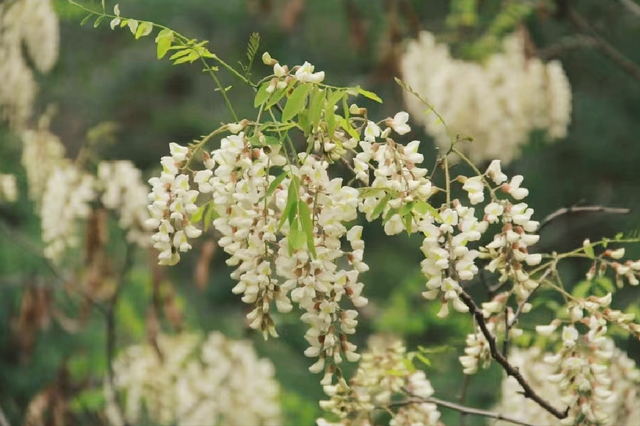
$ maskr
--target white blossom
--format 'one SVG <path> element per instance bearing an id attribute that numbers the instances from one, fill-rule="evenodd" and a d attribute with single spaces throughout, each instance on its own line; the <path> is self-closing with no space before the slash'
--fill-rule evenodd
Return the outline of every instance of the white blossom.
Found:
<path id="1" fill-rule="evenodd" d="M 503 50 L 486 58 L 482 64 L 453 58 L 447 45 L 437 43 L 434 35 L 428 32 L 422 32 L 417 40 L 410 41 L 402 59 L 401 66 L 404 81 L 416 92 L 430 102 L 447 124 L 446 129 L 433 114 L 424 114 L 425 106 L 412 94 L 405 92 L 405 101 L 409 112 L 419 120 L 441 149 L 448 150 L 451 141 L 449 133 L 468 135 L 473 138 L 473 143 L 462 143 L 456 146 L 474 161 L 498 159 L 508 163 L 518 156 L 522 145 L 528 141 L 530 133 L 535 129 L 545 130 L 551 140 L 565 137 L 571 116 L 571 88 L 560 63 L 555 60 L 545 64 L 537 58 L 527 57 L 524 46 L 525 38 L 516 33 L 506 36 L 503 40 Z M 500 179 L 499 172 L 495 178 L 496 184 Z"/>
<path id="2" fill-rule="evenodd" d="M 161 334 L 157 337 L 157 347 L 162 356 L 162 360 L 154 347 L 148 344 L 128 347 L 119 354 L 113 363 L 114 389 L 125 394 L 123 418 L 130 424 L 139 424 L 145 417 L 160 425 L 254 425 L 277 426 L 281 424 L 279 401 L 279 386 L 275 379 L 274 367 L 268 359 L 259 359 L 249 341 L 232 341 L 216 331 L 204 338 L 196 334 L 184 333 L 173 336 Z M 118 410 L 108 406 L 109 421 L 115 426 L 123 423 L 114 413 Z"/>

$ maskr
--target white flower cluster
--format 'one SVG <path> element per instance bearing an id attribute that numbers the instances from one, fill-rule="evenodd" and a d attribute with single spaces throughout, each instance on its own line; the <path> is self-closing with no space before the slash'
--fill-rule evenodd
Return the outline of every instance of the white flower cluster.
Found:
<path id="1" fill-rule="evenodd" d="M 39 204 L 43 196 L 47 181 L 57 166 L 62 163 L 65 155 L 65 149 L 58 137 L 49 131 L 49 116 L 42 116 L 38 124 L 38 128 L 34 130 L 28 129 L 21 132 L 21 136 L 23 143 L 23 149 L 21 162 L 26 172 L 28 185 L 29 197 L 37 204 Z"/>
<path id="2" fill-rule="evenodd" d="M 39 72 L 48 72 L 54 65 L 58 56 L 59 34 L 59 24 L 51 0 L 17 0 L 0 4 L 0 55 L 2 59 L 0 66 L 0 120 L 8 120 L 12 127 L 20 129 L 31 116 L 31 109 L 37 90 L 37 85 L 32 71 L 27 63 L 31 60 Z M 23 55 L 24 45 L 29 56 L 29 61 Z"/>
<path id="3" fill-rule="evenodd" d="M 333 423 L 321 418 L 317 420 L 317 426 L 371 426 L 371 416 L 376 408 L 387 407 L 393 402 L 398 401 L 396 397 L 402 395 L 410 399 L 426 399 L 432 396 L 434 391 L 424 372 L 408 367 L 405 346 L 399 341 L 381 344 L 370 344 L 370 350 L 362 355 L 358 370 L 349 385 L 342 379 L 335 385 L 324 385 L 324 391 L 332 398 L 320 402 L 321 407 L 340 417 L 340 422 Z M 416 425 L 429 426 L 442 425 L 439 421 L 440 415 L 436 404 L 425 401 L 416 401 L 405 404 L 399 404 L 399 408 L 393 413 L 388 426 L 412 426 Z"/>
<path id="4" fill-rule="evenodd" d="M 572 408 L 567 418 L 563 420 L 558 419 L 534 402 L 522 395 L 520 385 L 511 377 L 507 377 L 503 380 L 501 388 L 502 399 L 494 409 L 504 415 L 531 424 L 558 425 L 611 425 L 630 426 L 635 425 L 640 414 L 640 372 L 633 361 L 615 347 L 612 340 L 602 335 L 597 326 L 590 329 L 583 342 L 578 339 L 578 332 L 572 327 L 565 328 L 563 346 L 559 353 L 543 355 L 539 348 L 533 347 L 526 350 L 516 349 L 512 350 L 509 356 L 510 363 L 519 368 L 525 379 L 549 401 L 570 404 Z M 506 425 L 505 421 L 496 424 Z"/>
<path id="5" fill-rule="evenodd" d="M 528 254 L 528 247 L 536 243 L 540 237 L 533 234 L 539 223 L 530 219 L 534 211 L 524 203 L 513 204 L 509 198 L 499 199 L 495 193 L 499 190 L 516 200 L 522 200 L 529 192 L 521 186 L 523 176 L 514 176 L 508 184 L 507 177 L 502 173 L 499 160 L 493 160 L 484 175 L 470 178 L 460 177 L 456 180 L 464 182 L 462 188 L 467 192 L 470 204 L 474 205 L 483 201 L 485 190 L 489 190 L 492 201 L 485 206 L 482 220 L 476 217 L 475 208 L 466 206 L 457 200 L 452 201 L 453 208 L 447 208 L 440 213 L 439 218 L 429 216 L 421 224 L 421 230 L 425 237 L 421 248 L 426 258 L 421 263 L 423 273 L 427 278 L 427 291 L 422 294 L 427 300 L 441 296 L 443 304 L 438 316 L 445 317 L 449 314 L 449 301 L 458 312 L 466 312 L 470 309 L 459 298 L 461 291 L 460 282 L 472 280 L 479 270 L 475 263 L 476 258 L 492 260 L 485 269 L 498 273 L 500 284 L 512 279 L 517 300 L 523 301 L 537 285 L 525 271 L 525 267 L 537 265 L 541 260 L 541 254 Z M 502 223 L 502 229 L 494 235 L 493 241 L 485 246 L 479 246 L 477 250 L 468 248 L 468 243 L 478 241 L 493 223 Z M 501 314 L 506 297 L 501 302 L 495 301 L 485 307 L 485 316 L 489 317 L 495 313 Z M 484 345 L 482 336 L 478 334 L 476 338 L 469 338 L 475 349 L 470 349 L 474 358 L 483 352 L 478 345 Z M 466 370 L 475 371 L 470 359 L 466 359 Z M 502 323 L 498 317 L 492 317 L 488 323 Z M 496 187 L 490 185 L 489 180 L 493 181 Z"/>
<path id="6" fill-rule="evenodd" d="M 159 230 L 152 237 L 155 247 L 160 253 L 158 257 L 160 265 L 176 265 L 180 259 L 179 252 L 188 251 L 191 247 L 188 242 L 188 238 L 196 238 L 201 235 L 202 231 L 194 227 L 189 220 L 198 209 L 195 203 L 199 194 L 198 190 L 191 190 L 188 175 L 180 173 L 180 169 L 187 161 L 188 148 L 174 143 L 170 144 L 171 156 L 162 157 L 161 163 L 164 168 L 160 177 L 151 178 L 149 182 L 152 186 L 152 192 L 147 196 L 152 204 L 148 207 L 151 218 L 147 220 L 146 224 L 149 228 Z"/>
<path id="7" fill-rule="evenodd" d="M 45 245 L 44 256 L 56 262 L 60 261 L 66 249 L 77 246 L 79 242 L 76 228 L 78 219 L 86 219 L 91 211 L 90 202 L 94 200 L 96 195 L 94 188 L 94 177 L 86 173 L 80 171 L 72 165 L 62 165 L 55 168 L 47 181 L 43 196 L 40 210 L 42 233 L 42 239 Z"/>
<path id="8" fill-rule="evenodd" d="M 124 393 L 124 420 L 114 406 L 107 408 L 110 422 L 115 426 L 127 424 L 141 424 L 145 419 L 160 425 L 211 425 L 253 425 L 276 426 L 281 424 L 278 386 L 273 365 L 268 359 L 259 359 L 249 341 L 232 341 L 218 332 L 212 332 L 204 339 L 196 334 L 185 333 L 175 336 L 159 335 L 157 341 L 161 358 L 155 348 L 149 344 L 129 347 L 122 352 L 113 363 L 114 381 L 114 390 Z"/>
<path id="9" fill-rule="evenodd" d="M 29 196 L 36 204 L 41 217 L 42 239 L 45 244 L 45 256 L 56 262 L 60 261 L 66 249 L 77 246 L 80 221 L 88 217 L 92 208 L 91 203 L 100 199 L 105 207 L 115 212 L 119 220 L 120 227 L 127 231 L 127 240 L 143 248 L 150 245 L 150 234 L 145 228 L 145 223 L 148 218 L 146 199 L 147 189 L 143 182 L 140 171 L 129 161 L 101 162 L 98 167 L 98 177 L 80 169 L 65 157 L 65 149 L 59 138 L 48 130 L 49 116 L 41 116 L 37 130 L 25 130 L 21 132 L 23 144 L 22 163 L 26 172 Z"/>
<path id="10" fill-rule="evenodd" d="M 555 60 L 545 64 L 536 58 L 526 58 L 522 38 L 515 34 L 504 37 L 504 52 L 494 54 L 483 64 L 451 58 L 448 46 L 436 43 L 433 33 L 422 32 L 418 40 L 411 41 L 402 60 L 402 70 L 404 79 L 408 85 L 431 104 L 445 120 L 453 134 L 461 134 L 473 137 L 473 143 L 466 144 L 461 148 L 474 161 L 498 159 L 508 163 L 519 154 L 520 147 L 528 141 L 531 131 L 535 129 L 545 130 L 552 140 L 565 137 L 571 114 L 571 88 L 560 63 Z M 406 93 L 406 103 L 409 111 L 421 121 L 427 131 L 441 148 L 447 150 L 451 141 L 446 127 L 438 123 L 434 115 L 425 115 L 425 105 L 413 95 Z"/>
<path id="11" fill-rule="evenodd" d="M 15 202 L 18 197 L 18 192 L 17 188 L 16 179 L 14 175 L 8 174 L 0 174 L 0 203 L 5 202 Z"/>
<path id="12" fill-rule="evenodd" d="M 115 211 L 118 217 L 120 227 L 127 231 L 127 241 L 140 247 L 150 247 L 151 236 L 146 227 L 146 222 L 149 218 L 146 199 L 149 190 L 142 180 L 142 173 L 129 161 L 113 161 L 111 162 L 101 162 L 98 166 L 98 187 L 102 191 L 101 202 L 107 208 Z"/>

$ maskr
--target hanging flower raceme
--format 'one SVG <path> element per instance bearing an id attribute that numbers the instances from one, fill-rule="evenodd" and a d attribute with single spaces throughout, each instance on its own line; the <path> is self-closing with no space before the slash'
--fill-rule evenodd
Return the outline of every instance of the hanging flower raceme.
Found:
<path id="1" fill-rule="evenodd" d="M 46 185 L 41 205 L 41 217 L 42 239 L 46 246 L 44 252 L 45 256 L 55 262 L 59 262 L 67 248 L 76 247 L 79 243 L 77 226 L 80 219 L 86 219 L 91 211 L 90 203 L 97 197 L 94 188 L 94 177 L 79 170 L 69 163 L 54 169 Z"/>
<path id="2" fill-rule="evenodd" d="M 3 83 L 0 87 L 0 120 L 7 120 L 13 128 L 21 130 L 31 117 L 33 103 L 38 89 L 34 73 L 30 66 L 31 62 L 38 72 L 45 73 L 51 70 L 58 57 L 59 33 L 59 22 L 51 0 L 18 0 L 10 2 L 3 2 L 0 7 L 0 55 L 3 59 L 0 65 L 0 79 Z"/>
<path id="3" fill-rule="evenodd" d="M 416 424 L 440 426 L 439 418 L 440 414 L 435 404 L 426 400 L 433 395 L 434 390 L 424 372 L 415 369 L 407 357 L 406 349 L 400 341 L 388 341 L 375 336 L 370 339 L 369 350 L 363 354 L 357 372 L 348 384 L 342 377 L 336 385 L 324 384 L 324 391 L 331 399 L 320 402 L 321 407 L 339 417 L 340 421 L 334 423 L 321 418 L 317 422 L 318 426 L 368 426 L 375 410 L 383 408 L 392 410 L 392 402 L 403 401 L 398 397 L 404 397 L 412 401 L 405 404 L 396 404 L 398 408 L 393 414 L 389 426 L 411 426 Z"/>
<path id="4" fill-rule="evenodd" d="M 117 214 L 119 227 L 127 231 L 127 241 L 144 248 L 148 247 L 151 242 L 151 235 L 148 230 L 146 223 L 149 218 L 146 199 L 148 191 L 142 180 L 142 173 L 129 161 L 115 161 L 111 162 L 101 162 L 98 166 L 98 180 L 97 185 L 102 194 L 100 198 L 103 205 Z"/>
<path id="5" fill-rule="evenodd" d="M 217 331 L 205 337 L 188 333 L 172 336 L 162 334 L 157 337 L 157 347 L 147 344 L 128 347 L 120 353 L 113 363 L 114 384 L 111 389 L 108 379 L 105 384 L 108 417 L 111 425 L 138 424 L 146 418 L 160 425 L 255 425 L 276 426 L 281 424 L 279 401 L 279 386 L 276 380 L 274 367 L 268 359 L 259 359 L 249 341 L 231 341 Z M 123 392 L 126 396 L 123 403 L 124 412 L 120 413 L 112 396 L 114 390 Z"/>
<path id="6" fill-rule="evenodd" d="M 507 35 L 503 42 L 503 52 L 493 54 L 482 63 L 471 62 L 453 58 L 447 45 L 438 44 L 433 34 L 423 31 L 418 39 L 410 42 L 402 59 L 402 70 L 405 81 L 417 94 L 431 103 L 440 116 L 446 120 L 446 127 L 432 114 L 424 114 L 425 106 L 419 99 L 407 93 L 406 100 L 407 108 L 434 138 L 442 150 L 450 147 L 450 133 L 469 135 L 474 141 L 460 148 L 474 161 L 499 159 L 507 163 L 519 155 L 520 147 L 528 141 L 530 133 L 535 129 L 545 130 L 551 140 L 565 137 L 571 116 L 571 88 L 561 65 L 557 60 L 544 64 L 539 58 L 528 58 L 525 53 L 524 38 L 516 34 Z"/>
<path id="7" fill-rule="evenodd" d="M 14 175 L 8 174 L 0 174 L 0 203 L 5 202 L 15 202 L 18 197 L 18 192 L 17 188 L 16 179 Z"/>
<path id="8" fill-rule="evenodd" d="M 189 174 L 181 173 L 181 168 L 187 163 L 188 148 L 172 143 L 170 147 L 172 155 L 163 157 L 161 162 L 163 169 L 160 177 L 154 177 L 148 181 L 152 186 L 152 191 L 149 195 L 149 200 L 153 203 L 148 207 L 151 218 L 147 220 L 146 226 L 159 231 L 152 236 L 154 243 L 153 247 L 159 251 L 159 263 L 163 265 L 175 265 L 180 259 L 179 252 L 186 252 L 192 248 L 187 239 L 199 237 L 202 232 L 190 223 L 189 219 L 197 210 L 196 202 L 199 192 L 190 188 Z"/>
<path id="9" fill-rule="evenodd" d="M 574 327 L 565 327 L 562 333 L 562 347 L 558 353 L 543 354 L 539 348 L 533 347 L 526 350 L 518 349 L 512 350 L 509 356 L 510 362 L 517 367 L 533 387 L 539 390 L 549 401 L 561 401 L 571 406 L 567 419 L 559 420 L 532 401 L 522 396 L 520 386 L 513 378 L 507 377 L 502 382 L 502 399 L 494 409 L 512 418 L 534 424 L 557 425 L 633 425 L 640 413 L 640 372 L 633 361 L 615 347 L 612 340 L 604 336 L 605 328 L 589 319 L 587 322 L 594 324 L 586 335 L 580 336 Z"/>

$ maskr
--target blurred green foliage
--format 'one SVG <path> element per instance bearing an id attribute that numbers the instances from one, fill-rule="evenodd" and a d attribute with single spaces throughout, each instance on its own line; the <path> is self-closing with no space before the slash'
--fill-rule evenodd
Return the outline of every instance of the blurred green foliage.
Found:
<path id="1" fill-rule="evenodd" d="M 283 63 L 293 65 L 309 60 L 336 85 L 361 85 L 384 96 L 384 105 L 362 100 L 378 116 L 392 115 L 403 108 L 400 90 L 391 78 L 398 70 L 384 58 L 400 46 L 402 38 L 414 36 L 412 25 L 438 33 L 460 57 L 482 59 L 498 48 L 501 36 L 524 24 L 539 52 L 552 48 L 577 31 L 561 10 L 533 13 L 533 2 L 455 0 L 409 1 L 357 0 L 297 1 L 281 0 L 121 0 L 122 15 L 160 23 L 191 37 L 210 41 L 210 49 L 231 64 L 246 60 L 245 49 L 252 32 L 260 32 L 264 48 Z M 158 168 L 159 158 L 168 152 L 168 142 L 188 143 L 231 119 L 218 92 L 199 64 L 176 66 L 156 60 L 153 39 L 134 40 L 126 31 L 111 31 L 108 26 L 78 25 L 86 14 L 63 0 L 55 0 L 61 23 L 62 44 L 59 63 L 50 75 L 42 76 L 37 112 L 54 103 L 60 109 L 51 126 L 74 156 L 92 128 L 104 122 L 116 123 L 115 142 L 97 147 L 100 156 L 107 159 L 130 159 L 149 174 Z M 13 424 L 19 424 L 29 402 L 56 378 L 65 364 L 71 381 L 86 390 L 72 393 L 71 407 L 81 421 L 99 421 L 87 413 L 104 405 L 101 382 L 106 370 L 104 318 L 92 309 L 77 334 L 64 329 L 59 317 L 77 318 L 86 307 L 28 248 L 28 241 L 38 241 L 40 225 L 26 196 L 26 181 L 19 165 L 20 143 L 5 128 L 0 135 L 0 171 L 18 174 L 21 198 L 17 205 L 1 207 L 0 256 L 0 404 Z M 640 212 L 640 82 L 590 46 L 558 51 L 573 89 L 573 119 L 568 138 L 549 146 L 535 133 L 520 158 L 505 171 L 523 175 L 530 191 L 529 202 L 540 219 L 557 209 L 582 203 L 631 208 Z M 463 379 L 457 360 L 473 322 L 464 315 L 451 315 L 445 323 L 436 317 L 440 304 L 426 302 L 420 294 L 425 288 L 419 269 L 419 242 L 404 235 L 386 239 L 377 224 L 365 224 L 366 260 L 372 270 L 363 276 L 371 305 L 362 311 L 356 343 L 363 349 L 368 335 L 378 331 L 405 336 L 410 347 L 441 348 L 428 356 L 432 365 L 425 368 L 439 397 L 456 401 Z M 175 288 L 177 305 L 184 309 L 184 327 L 222 331 L 230 337 L 253 339 L 260 354 L 273 360 L 283 389 L 283 408 L 288 426 L 311 425 L 321 412 L 316 402 L 324 397 L 317 377 L 308 374 L 309 360 L 304 357 L 304 327 L 295 316 L 277 317 L 280 339 L 265 342 L 244 327 L 245 306 L 229 291 L 234 286 L 220 249 L 210 263 L 211 274 L 204 289 L 198 289 L 192 276 L 199 247 L 166 275 Z M 640 214 L 621 217 L 587 214 L 560 217 L 541 232 L 541 250 L 561 252 L 579 246 L 584 238 L 592 239 L 640 228 Z M 152 299 L 153 271 L 148 260 L 141 257 L 126 278 L 126 284 L 116 309 L 118 348 L 144 340 L 147 332 L 147 312 Z M 640 65 L 639 18 L 628 13 L 617 1 L 570 2 L 607 41 Z M 51 289 L 55 306 L 61 311 L 38 328 L 28 359 L 21 359 L 16 334 L 27 284 Z M 490 408 L 502 373 L 494 367 L 469 379 L 466 404 Z M 589 263 L 576 261 L 561 268 L 570 292 L 600 294 L 613 284 L 603 279 L 595 287 L 582 280 Z M 253 92 L 221 71 L 223 86 L 233 86 L 230 93 L 240 116 L 253 111 Z M 432 142 L 416 125 L 409 136 L 424 141 L 425 165 L 436 161 Z M 639 313 L 637 289 L 625 289 L 624 307 Z M 253 68 L 256 81 L 268 72 L 259 60 Z M 457 424 L 459 415 L 443 409 L 445 423 Z M 487 297 L 482 284 L 476 283 L 473 295 Z M 15 229 L 28 240 L 13 243 Z M 532 319 L 549 319 L 553 308 Z M 466 425 L 483 424 L 483 419 L 469 418 Z M 100 0 L 84 3 L 100 10 Z M 640 257 L 639 250 L 629 250 L 627 255 Z M 164 319 L 161 325 L 168 331 L 172 326 Z M 298 13 L 294 2 L 304 4 Z"/>

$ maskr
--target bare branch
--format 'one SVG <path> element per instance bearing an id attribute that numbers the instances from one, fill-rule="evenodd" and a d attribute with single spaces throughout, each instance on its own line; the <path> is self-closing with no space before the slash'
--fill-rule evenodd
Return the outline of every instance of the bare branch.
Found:
<path id="1" fill-rule="evenodd" d="M 133 257 L 131 251 L 127 245 L 124 264 L 120 273 L 119 279 L 115 290 L 104 313 L 106 325 L 106 347 L 105 347 L 107 363 L 107 377 L 109 388 L 115 393 L 114 381 L 113 360 L 115 355 L 116 339 L 115 309 L 124 285 L 126 274 L 130 268 L 133 261 Z M 117 397 L 114 397 L 114 401 L 121 417 L 124 419 L 122 415 L 124 411 Z M 125 425 L 129 424 L 125 420 Z"/>
<path id="2" fill-rule="evenodd" d="M 640 5 L 631 0 L 620 0 L 620 3 L 629 11 L 634 14 L 638 17 L 640 17 Z"/>
<path id="3" fill-rule="evenodd" d="M 497 343 L 495 338 L 488 329 L 483 314 L 469 294 L 462 290 L 460 294 L 461 299 L 469 309 L 489 344 L 491 356 L 503 367 L 508 376 L 512 376 L 516 379 L 523 389 L 523 395 L 528 398 L 534 401 L 547 411 L 559 419 L 567 418 L 570 406 L 562 412 L 555 408 L 547 401 L 537 394 L 516 367 L 512 366 L 504 356 L 499 351 L 497 347 Z"/>
<path id="4" fill-rule="evenodd" d="M 422 398 L 411 396 L 411 398 L 403 401 L 399 401 L 391 404 L 388 406 L 399 406 L 424 403 L 431 403 L 457 411 L 465 415 L 473 415 L 496 419 L 523 426 L 536 426 L 536 425 L 506 416 L 500 413 L 474 408 L 432 397 L 426 398 Z"/>
<path id="5" fill-rule="evenodd" d="M 10 424 L 7 419 L 1 407 L 0 408 L 0 426 L 10 426 Z"/>
<path id="6" fill-rule="evenodd" d="M 596 213 L 617 214 L 628 214 L 631 210 L 627 208 L 612 208 L 601 206 L 574 206 L 576 207 L 562 208 L 552 213 L 545 218 L 539 226 L 538 231 L 540 230 L 558 217 L 566 214 L 570 214 L 588 212 Z"/>
<path id="7" fill-rule="evenodd" d="M 574 36 L 564 37 L 557 42 L 543 49 L 539 50 L 537 56 L 546 60 L 557 57 L 565 51 L 585 47 L 593 47 L 597 46 L 598 42 L 597 40 L 591 37 L 583 35 L 578 35 Z"/>
<path id="8" fill-rule="evenodd" d="M 596 42 L 596 46 L 600 51 L 604 55 L 621 68 L 632 77 L 640 82 L 640 66 L 628 58 L 617 49 L 601 37 L 598 34 L 591 26 L 585 18 L 584 18 L 573 9 L 569 9 L 569 18 L 573 24 L 577 26 L 582 31 L 590 35 Z"/>

